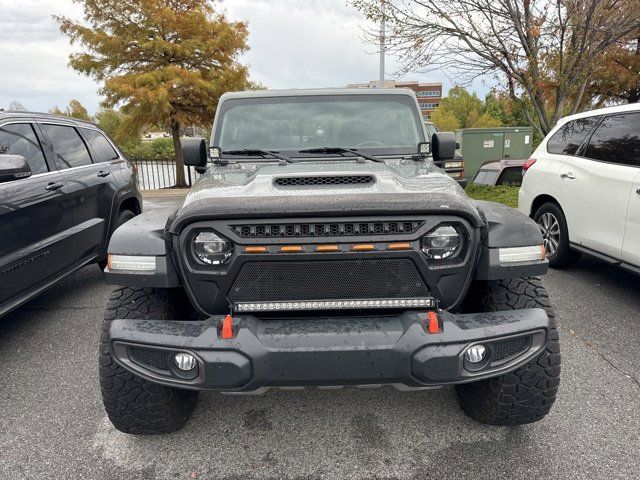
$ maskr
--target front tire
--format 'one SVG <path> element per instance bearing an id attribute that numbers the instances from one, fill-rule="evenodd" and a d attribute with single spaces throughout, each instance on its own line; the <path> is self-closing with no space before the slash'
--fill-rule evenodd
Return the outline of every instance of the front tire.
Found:
<path id="1" fill-rule="evenodd" d="M 112 294 L 106 309 L 101 336 L 99 374 L 103 403 L 108 416 L 115 428 L 125 433 L 141 435 L 169 433 L 180 430 L 187 423 L 197 404 L 198 392 L 167 387 L 150 382 L 137 376 L 115 363 L 111 355 L 109 345 L 109 329 L 113 319 L 142 319 L 169 320 L 177 318 L 184 318 L 182 310 L 188 308 L 186 299 L 182 290 L 171 290 L 147 288 L 118 287 Z"/>
<path id="2" fill-rule="evenodd" d="M 547 252 L 547 256 L 550 268 L 562 268 L 570 266 L 576 263 L 580 257 L 580 253 L 570 249 L 568 228 L 565 215 L 560 207 L 554 203 L 549 202 L 540 206 L 535 213 L 533 218 L 539 226 L 542 232 L 544 245 Z"/>
<path id="3" fill-rule="evenodd" d="M 491 379 L 456 386 L 456 391 L 461 408 L 470 417 L 483 424 L 511 426 L 525 424 L 539 421 L 548 414 L 556 399 L 560 377 L 561 361 L 559 339 L 554 313 L 549 301 L 548 294 L 538 278 L 522 278 L 515 279 L 481 282 L 474 282 L 465 302 L 465 311 L 490 312 L 531 308 L 544 308 L 551 322 L 545 350 L 537 357 L 513 372 Z"/>

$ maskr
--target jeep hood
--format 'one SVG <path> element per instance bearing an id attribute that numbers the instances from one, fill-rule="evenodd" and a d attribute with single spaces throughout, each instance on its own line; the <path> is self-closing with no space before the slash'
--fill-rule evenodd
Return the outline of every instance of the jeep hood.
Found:
<path id="1" fill-rule="evenodd" d="M 380 163 L 343 160 L 337 161 L 323 160 L 281 165 L 270 163 L 233 164 L 226 166 L 212 166 L 193 186 L 181 207 L 169 221 L 169 232 L 178 234 L 186 224 L 197 221 L 225 218 L 252 218 L 315 217 L 361 215 L 402 215 L 438 213 L 464 216 L 474 227 L 483 224 L 477 209 L 457 182 L 429 162 L 409 160 L 397 160 Z M 280 186 L 276 181 L 283 178 L 336 176 L 354 176 L 367 175 L 373 177 L 373 181 L 366 184 Z"/>

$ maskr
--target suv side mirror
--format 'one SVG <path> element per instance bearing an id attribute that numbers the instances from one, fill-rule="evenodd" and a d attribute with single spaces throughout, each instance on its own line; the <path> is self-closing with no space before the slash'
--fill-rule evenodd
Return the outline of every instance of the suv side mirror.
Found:
<path id="1" fill-rule="evenodd" d="M 432 149 L 434 161 L 440 161 L 453 159 L 455 155 L 457 141 L 456 143 L 455 133 L 451 132 L 435 132 L 432 137 Z"/>
<path id="2" fill-rule="evenodd" d="M 19 155 L 0 154 L 0 183 L 22 179 L 30 177 L 32 173 L 29 165 L 24 157 Z"/>
<path id="3" fill-rule="evenodd" d="M 186 138 L 182 140 L 182 151 L 184 164 L 187 166 L 191 166 L 196 167 L 196 170 L 205 168 L 208 161 L 206 141 L 204 138 Z"/>

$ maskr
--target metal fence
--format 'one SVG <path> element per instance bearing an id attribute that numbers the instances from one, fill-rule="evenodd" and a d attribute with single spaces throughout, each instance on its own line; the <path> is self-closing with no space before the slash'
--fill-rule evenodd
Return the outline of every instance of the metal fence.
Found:
<path id="1" fill-rule="evenodd" d="M 135 162 L 138 168 L 138 181 L 140 189 L 145 190 L 152 190 L 170 188 L 176 186 L 176 165 L 174 161 L 168 160 L 139 160 Z M 200 175 L 194 168 L 184 166 L 185 176 L 188 186 L 191 186 Z"/>

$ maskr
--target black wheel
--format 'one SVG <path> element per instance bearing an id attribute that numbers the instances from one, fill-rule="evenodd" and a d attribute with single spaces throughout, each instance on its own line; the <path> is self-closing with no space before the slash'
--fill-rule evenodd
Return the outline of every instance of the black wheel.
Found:
<path id="1" fill-rule="evenodd" d="M 558 389 L 560 377 L 561 361 L 559 339 L 553 310 L 550 305 L 548 294 L 538 278 L 522 278 L 474 283 L 466 301 L 465 310 L 480 312 L 486 312 L 532 308 L 544 308 L 550 319 L 550 329 L 545 350 L 537 357 L 513 372 L 494 378 L 473 383 L 455 386 L 460 405 L 467 415 L 479 422 L 491 425 L 519 425 L 538 421 L 548 414 L 555 400 Z"/>
<path id="2" fill-rule="evenodd" d="M 198 392 L 168 387 L 149 382 L 124 369 L 113 361 L 109 347 L 109 328 L 113 319 L 160 319 L 189 318 L 184 311 L 190 307 L 183 291 L 145 288 L 118 287 L 112 294 L 105 311 L 99 356 L 99 374 L 103 403 L 108 416 L 115 428 L 125 433 L 142 435 L 168 433 L 178 431 L 186 424 L 197 404 Z"/>
<path id="3" fill-rule="evenodd" d="M 549 266 L 553 268 L 560 268 L 569 266 L 575 263 L 581 257 L 578 252 L 571 250 L 569 243 L 569 237 L 566 219 L 562 211 L 557 204 L 548 202 L 538 208 L 533 217 L 540 227 L 549 262 Z"/>
<path id="4" fill-rule="evenodd" d="M 130 210 L 122 210 L 119 214 L 113 231 L 115 231 L 117 228 L 130 220 L 135 217 L 135 213 Z M 103 259 L 98 262 L 99 268 L 104 271 L 107 265 L 107 260 Z"/>

